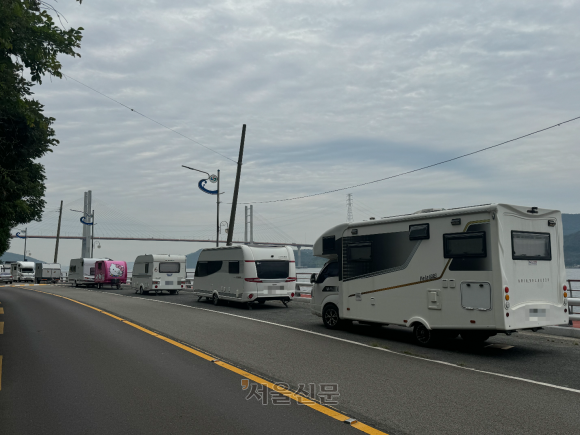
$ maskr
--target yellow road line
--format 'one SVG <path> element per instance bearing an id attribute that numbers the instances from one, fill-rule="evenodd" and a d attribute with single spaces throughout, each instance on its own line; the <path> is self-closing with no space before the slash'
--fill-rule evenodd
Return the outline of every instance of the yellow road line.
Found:
<path id="1" fill-rule="evenodd" d="M 217 360 L 215 357 L 163 336 L 129 321 L 97 308 L 67 297 L 38 290 L 32 289 L 25 289 L 36 292 L 54 296 L 65 299 L 94 310 L 120 321 L 126 324 L 184 350 L 208 361 L 211 361 L 224 368 L 254 381 L 276 392 L 284 395 L 299 403 L 300 403 L 337 420 L 345 422 L 349 417 L 334 410 L 326 406 L 320 404 L 310 399 L 283 388 L 268 381 L 225 362 Z M 378 430 L 358 421 L 354 421 L 351 426 L 365 433 L 372 435 L 387 435 L 386 433 Z M 1 355 L 0 357 L 0 376 L 1 374 Z"/>
<path id="2" fill-rule="evenodd" d="M 1 387 L 2 373 L 2 360 L 3 356 L 1 354 L 0 356 L 0 389 L 1 391 Z"/>
<path id="3" fill-rule="evenodd" d="M 0 322 L 0 334 L 3 334 L 4 328 L 4 322 Z"/>
<path id="4" fill-rule="evenodd" d="M 4 310 L 3 307 L 0 307 L 0 314 L 4 314 Z"/>

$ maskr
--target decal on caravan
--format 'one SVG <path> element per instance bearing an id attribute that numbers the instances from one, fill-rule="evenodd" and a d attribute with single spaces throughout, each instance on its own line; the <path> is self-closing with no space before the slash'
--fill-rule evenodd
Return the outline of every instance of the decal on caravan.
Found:
<path id="1" fill-rule="evenodd" d="M 392 324 L 413 327 L 415 341 L 422 345 L 429 345 L 439 338 L 460 336 L 467 341 L 480 342 L 498 333 L 510 333 L 520 329 L 537 330 L 544 326 L 568 323 L 567 292 L 563 253 L 562 219 L 560 211 L 502 204 L 494 204 L 455 209 L 419 212 L 415 214 L 336 226 L 322 235 L 314 244 L 314 255 L 329 259 L 319 274 L 310 278 L 313 282 L 311 309 L 330 329 L 352 321 L 376 325 Z"/>

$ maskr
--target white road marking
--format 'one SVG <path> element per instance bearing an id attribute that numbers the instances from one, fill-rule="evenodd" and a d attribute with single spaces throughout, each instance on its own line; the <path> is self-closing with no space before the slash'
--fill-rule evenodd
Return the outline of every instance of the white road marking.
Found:
<path id="1" fill-rule="evenodd" d="M 375 350 L 390 353 L 402 357 L 417 359 L 427 362 L 443 365 L 457 369 L 495 376 L 504 378 L 533 384 L 566 391 L 580 394 L 580 390 L 547 383 L 524 378 L 518 377 L 461 366 L 451 363 L 443 361 L 425 358 L 413 355 L 405 354 L 387 349 L 372 346 L 354 341 L 303 329 L 258 319 L 251 318 L 235 314 L 227 313 L 199 307 L 194 307 L 187 305 L 164 301 L 154 300 L 147 298 L 133 296 L 121 295 L 116 295 L 129 298 L 139 299 L 150 302 L 163 303 L 177 306 L 181 306 L 190 309 L 199 310 L 248 320 L 262 323 L 311 334 L 330 339 L 368 348 Z M 92 290 L 85 291 L 96 292 L 110 295 L 113 294 L 102 291 Z"/>

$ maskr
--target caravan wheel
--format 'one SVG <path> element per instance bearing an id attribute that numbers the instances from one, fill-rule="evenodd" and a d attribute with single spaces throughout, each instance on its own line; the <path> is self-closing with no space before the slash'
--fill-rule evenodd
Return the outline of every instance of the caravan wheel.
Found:
<path id="1" fill-rule="evenodd" d="M 414 327 L 413 333 L 416 343 L 422 346 L 431 346 L 435 341 L 435 335 L 433 331 L 428 329 L 422 323 L 417 323 Z"/>
<path id="2" fill-rule="evenodd" d="M 338 307 L 332 304 L 329 304 L 324 307 L 322 315 L 324 325 L 330 329 L 337 329 L 340 325 L 341 320 L 340 320 Z"/>
<path id="3" fill-rule="evenodd" d="M 213 303 L 215 306 L 219 305 L 219 298 L 217 294 L 214 294 L 213 297 Z"/>

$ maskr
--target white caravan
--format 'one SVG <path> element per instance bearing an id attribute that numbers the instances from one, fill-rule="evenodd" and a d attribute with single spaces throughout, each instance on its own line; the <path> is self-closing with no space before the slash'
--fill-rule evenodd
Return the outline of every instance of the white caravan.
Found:
<path id="1" fill-rule="evenodd" d="M 34 282 L 35 275 L 34 271 L 35 263 L 27 261 L 16 261 L 10 265 L 11 269 L 11 273 L 14 280 L 18 282 L 25 281 L 29 281 Z"/>
<path id="2" fill-rule="evenodd" d="M 58 282 L 61 278 L 61 268 L 60 264 L 56 263 L 35 263 L 35 279 L 37 283 L 44 281 L 49 281 L 53 283 Z"/>
<path id="3" fill-rule="evenodd" d="M 413 327 L 415 340 L 420 344 L 428 345 L 438 338 L 460 336 L 469 341 L 483 341 L 499 332 L 509 334 L 519 329 L 539 330 L 542 326 L 568 324 L 567 291 L 563 252 L 562 218 L 560 211 L 502 204 L 494 204 L 446 210 L 424 210 L 414 214 L 356 223 L 339 225 L 325 232 L 314 244 L 314 254 L 329 260 L 318 275 L 312 277 L 313 285 L 311 307 L 313 313 L 322 317 L 325 325 L 331 329 L 354 320 L 373 325 L 390 324 Z"/>
<path id="4" fill-rule="evenodd" d="M 69 268 L 68 279 L 72 286 L 77 287 L 80 285 L 90 286 L 95 287 L 94 277 L 95 279 L 95 265 L 96 261 L 111 260 L 107 258 L 79 258 L 77 259 L 71 259 Z"/>
<path id="5" fill-rule="evenodd" d="M 294 296 L 296 277 L 294 254 L 291 246 L 253 246 L 239 245 L 204 249 L 200 254 L 196 267 L 193 292 L 199 300 L 203 297 L 217 305 L 221 299 L 246 303 L 255 302 L 262 303 L 275 300 L 281 301 L 286 305 Z"/>
<path id="6" fill-rule="evenodd" d="M 171 294 L 176 294 L 185 287 L 186 273 L 186 257 L 183 255 L 161 254 L 147 254 L 138 256 L 135 260 L 132 271 L 131 288 L 135 290 L 135 293 L 146 294 L 152 291 L 157 294 L 167 290 Z"/>

